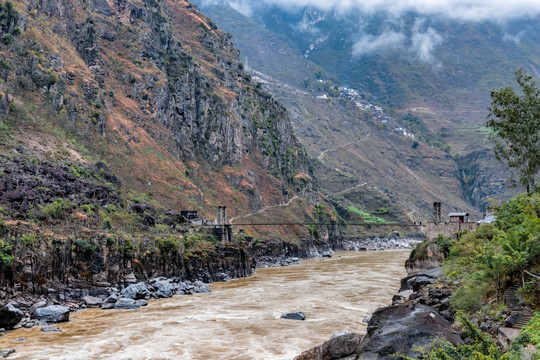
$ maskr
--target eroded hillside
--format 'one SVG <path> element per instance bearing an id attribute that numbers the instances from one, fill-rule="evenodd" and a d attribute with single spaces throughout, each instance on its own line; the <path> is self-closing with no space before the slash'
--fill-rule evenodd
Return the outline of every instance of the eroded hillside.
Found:
<path id="1" fill-rule="evenodd" d="M 233 214 L 287 201 L 298 189 L 293 176 L 309 172 L 306 156 L 293 135 L 286 111 L 246 75 L 228 35 L 218 30 L 214 24 L 186 1 L 63 1 L 12 2 L 18 18 L 7 26 L 17 31 L 2 46 L 2 102 L 4 151 L 11 153 L 11 147 L 18 144 L 39 160 L 85 162 L 103 160 L 122 181 L 126 190 L 145 194 L 163 207 L 200 210 L 211 216 L 217 204 L 227 205 Z"/>

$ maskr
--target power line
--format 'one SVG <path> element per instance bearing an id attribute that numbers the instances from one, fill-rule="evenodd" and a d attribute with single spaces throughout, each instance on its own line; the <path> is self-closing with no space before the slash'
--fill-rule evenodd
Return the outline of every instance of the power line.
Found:
<path id="1" fill-rule="evenodd" d="M 334 223 L 291 223 L 281 222 L 279 223 L 234 223 L 228 225 L 235 226 L 330 226 L 334 225 L 349 226 L 380 226 L 403 227 L 418 227 L 422 226 L 421 224 L 407 223 L 408 224 L 388 223 L 346 223 L 342 224 Z"/>

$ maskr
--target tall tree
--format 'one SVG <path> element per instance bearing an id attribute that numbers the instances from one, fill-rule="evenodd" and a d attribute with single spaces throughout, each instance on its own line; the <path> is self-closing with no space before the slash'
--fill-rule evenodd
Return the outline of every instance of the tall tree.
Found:
<path id="1" fill-rule="evenodd" d="M 512 174 L 510 181 L 515 186 L 519 182 L 529 193 L 536 190 L 539 181 L 538 176 L 540 169 L 540 92 L 532 76 L 519 69 L 515 73 L 515 77 L 521 89 L 520 94 L 516 93 L 512 87 L 505 87 L 498 91 L 491 91 L 491 105 L 488 109 L 490 113 L 486 125 L 493 130 L 491 137 L 495 142 L 495 156 L 510 169 Z"/>

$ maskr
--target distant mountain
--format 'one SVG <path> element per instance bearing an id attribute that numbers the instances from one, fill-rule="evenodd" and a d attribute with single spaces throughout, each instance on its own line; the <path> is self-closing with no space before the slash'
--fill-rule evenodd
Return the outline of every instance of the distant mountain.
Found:
<path id="1" fill-rule="evenodd" d="M 408 12 L 397 18 L 385 13 L 363 14 L 356 10 L 343 11 L 325 11 L 315 8 L 283 8 L 267 5 L 258 5 L 248 18 L 239 14 L 225 1 L 215 2 L 199 2 L 199 6 L 225 30 L 233 34 L 233 42 L 240 48 L 242 60 L 247 58 L 251 68 L 270 77 L 279 85 L 272 92 L 286 103 L 289 110 L 303 101 L 286 90 L 286 84 L 301 92 L 317 96 L 325 95 L 336 97 L 335 89 L 339 86 L 357 90 L 361 99 L 385 109 L 395 121 L 389 130 L 402 127 L 416 135 L 415 140 L 425 143 L 432 151 L 443 150 L 450 154 L 445 158 L 452 164 L 453 171 L 437 171 L 437 167 L 445 162 L 419 162 L 459 183 L 452 190 L 443 187 L 429 196 L 448 199 L 452 207 L 485 207 L 488 198 L 504 198 L 516 192 L 503 186 L 507 173 L 494 157 L 484 124 L 487 117 L 490 91 L 513 83 L 513 72 L 520 67 L 535 74 L 540 64 L 540 26 L 537 18 L 500 22 L 470 22 Z M 302 118 L 316 128 L 319 120 L 307 120 L 308 115 L 296 114 L 294 120 L 295 128 L 299 130 Z M 325 149 L 318 139 L 315 145 L 309 145 L 313 140 L 299 132 L 301 139 L 308 149 L 318 146 L 321 151 Z M 399 185 L 401 178 L 394 178 L 396 196 L 404 195 L 402 190 L 415 191 Z M 342 109 L 334 102 L 334 110 L 327 112 L 331 122 Z M 421 179 L 437 188 L 441 186 L 440 181 L 435 177 Z M 373 184 L 381 183 L 375 178 L 365 177 L 357 172 L 358 179 Z M 267 38 L 275 50 L 263 53 L 254 50 L 268 45 Z M 397 146 L 391 136 L 381 135 L 381 139 Z M 248 22 L 250 32 L 239 32 Z M 260 40 L 250 43 L 247 33 Z M 350 132 L 349 122 L 340 130 Z M 306 67 L 316 71 L 306 76 Z M 369 121 L 361 121 L 364 127 L 369 127 Z M 291 50 L 297 59 L 291 61 Z M 462 200 L 468 201 L 469 205 L 461 204 Z M 295 74 L 297 63 L 300 70 Z M 403 155 L 407 151 L 397 150 Z M 390 184 L 386 189 L 392 192 Z"/>

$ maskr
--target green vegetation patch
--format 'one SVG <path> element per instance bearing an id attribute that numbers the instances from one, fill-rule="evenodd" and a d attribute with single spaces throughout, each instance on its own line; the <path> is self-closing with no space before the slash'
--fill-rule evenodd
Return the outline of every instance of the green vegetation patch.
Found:
<path id="1" fill-rule="evenodd" d="M 390 224 L 392 223 L 384 219 L 374 215 L 368 213 L 364 211 L 360 210 L 353 206 L 346 207 L 349 212 L 362 216 L 363 219 L 366 223 L 371 224 Z"/>

